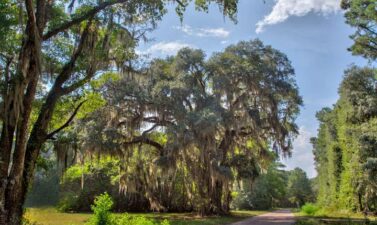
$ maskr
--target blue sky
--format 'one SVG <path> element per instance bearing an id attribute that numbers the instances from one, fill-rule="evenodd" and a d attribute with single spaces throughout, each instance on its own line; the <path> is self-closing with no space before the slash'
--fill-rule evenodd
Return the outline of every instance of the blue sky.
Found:
<path id="1" fill-rule="evenodd" d="M 293 157 L 283 161 L 287 166 L 287 170 L 296 167 L 301 167 L 313 178 L 316 174 L 313 162 L 312 148 L 309 142 L 310 137 L 315 136 L 318 126 L 315 116 L 315 112 L 326 106 L 330 106 L 335 103 L 338 97 L 337 90 L 345 69 L 353 63 L 361 66 L 367 65 L 367 61 L 359 57 L 352 56 L 347 50 L 353 42 L 348 38 L 353 31 L 344 21 L 343 14 L 339 8 L 340 0 L 264 0 L 240 0 L 238 16 L 238 23 L 234 23 L 222 15 L 217 6 L 212 6 L 208 13 L 194 11 L 194 7 L 189 7 L 181 23 L 172 6 L 168 13 L 159 24 L 157 29 L 148 36 L 154 40 L 139 47 L 139 51 L 148 53 L 154 57 L 162 57 L 173 54 L 183 47 L 201 48 L 209 55 L 214 52 L 223 50 L 227 45 L 243 40 L 248 40 L 257 38 L 283 52 L 289 57 L 295 69 L 297 82 L 305 103 L 297 122 L 300 129 L 300 134 L 294 143 Z"/>

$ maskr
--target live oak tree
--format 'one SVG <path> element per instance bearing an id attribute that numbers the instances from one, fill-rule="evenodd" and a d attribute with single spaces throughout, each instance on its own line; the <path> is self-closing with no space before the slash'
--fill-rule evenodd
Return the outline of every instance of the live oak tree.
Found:
<path id="1" fill-rule="evenodd" d="M 82 92 L 82 87 L 93 77 L 115 69 L 123 70 L 125 59 L 135 57 L 134 48 L 140 39 L 145 38 L 145 32 L 154 27 L 166 11 L 165 6 L 170 2 L 177 2 L 177 13 L 181 15 L 190 1 L 138 0 L 81 1 L 27 0 L 23 1 L 7 0 L 0 3 L 1 16 L 0 29 L 0 36 L 3 42 L 0 48 L 0 84 L 1 88 L 0 107 L 0 123 L 1 127 L 0 148 L 0 224 L 21 224 L 22 208 L 26 193 L 32 179 L 36 161 L 42 146 L 47 140 L 54 137 L 58 132 L 67 127 L 83 103 L 77 103 L 72 115 L 67 117 L 67 121 L 55 130 L 49 130 L 49 125 L 56 106 L 65 96 L 79 96 Z M 206 10 L 211 2 L 219 4 L 225 15 L 234 18 L 236 12 L 237 0 L 206 0 L 208 1 L 194 1 L 198 9 Z M 40 108 L 33 107 L 36 100 L 40 101 Z M 37 110 L 35 121 L 31 117 L 33 110 Z"/>
<path id="2" fill-rule="evenodd" d="M 305 203 L 314 201 L 313 200 L 313 193 L 310 182 L 306 174 L 303 170 L 299 168 L 295 168 L 294 170 L 290 171 L 289 172 L 288 180 L 287 185 L 287 196 L 288 198 L 295 206 L 300 207 L 304 205 Z"/>
<path id="3" fill-rule="evenodd" d="M 93 115 L 92 119 L 87 120 L 88 125 L 84 132 L 84 145 L 88 150 L 120 155 L 121 159 L 127 160 L 131 149 L 141 145 L 149 145 L 159 153 L 154 156 L 154 164 L 159 166 L 150 168 L 148 173 L 123 182 L 126 190 L 135 180 L 140 183 L 140 179 L 146 179 L 150 189 L 144 192 L 156 210 L 162 210 L 166 208 L 157 196 L 153 196 L 156 174 L 159 168 L 165 171 L 161 175 L 171 176 L 170 171 L 180 171 L 187 180 L 184 188 L 195 211 L 201 214 L 225 214 L 229 212 L 233 182 L 238 179 L 253 178 L 257 176 L 259 167 L 266 167 L 274 158 L 270 152 L 274 151 L 289 156 L 293 138 L 297 133 L 295 120 L 302 102 L 294 78 L 294 72 L 287 57 L 280 52 L 257 41 L 244 41 L 227 47 L 225 51 L 215 54 L 206 61 L 203 51 L 186 48 L 179 51 L 176 56 L 155 60 L 145 68 L 130 68 L 122 74 L 118 80 L 108 82 L 103 88 L 102 92 L 107 104 Z M 152 137 L 157 132 L 162 132 L 167 136 L 163 141 Z"/>

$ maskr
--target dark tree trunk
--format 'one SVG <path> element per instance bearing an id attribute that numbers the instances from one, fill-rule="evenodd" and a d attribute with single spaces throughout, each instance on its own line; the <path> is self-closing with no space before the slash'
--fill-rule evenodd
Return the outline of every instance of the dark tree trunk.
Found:
<path id="1" fill-rule="evenodd" d="M 49 136 L 55 134 L 68 125 L 73 116 L 59 129 L 47 135 L 47 127 L 52 117 L 55 106 L 60 97 L 68 94 L 80 87 L 94 75 L 94 66 L 84 79 L 67 87 L 64 86 L 65 82 L 69 79 L 75 67 L 75 63 L 82 53 L 85 44 L 88 40 L 89 28 L 91 24 L 91 18 L 100 11 L 117 3 L 124 3 L 126 0 L 119 0 L 103 2 L 87 12 L 72 20 L 62 24 L 54 29 L 43 35 L 44 30 L 48 19 L 48 10 L 53 2 L 52 0 L 24 0 L 27 20 L 23 41 L 20 49 L 16 74 L 11 80 L 9 77 L 9 83 L 3 94 L 3 104 L 0 110 L 2 119 L 2 127 L 0 139 L 0 225 L 21 225 L 23 210 L 22 206 L 25 200 L 28 188 L 33 178 L 36 161 L 39 155 L 40 149 Z M 32 106 L 35 96 L 37 84 L 41 73 L 40 56 L 42 41 L 47 40 L 61 32 L 88 19 L 90 20 L 81 36 L 81 39 L 70 60 L 62 69 L 48 95 L 41 109 L 37 120 L 33 125 L 32 130 L 29 137 L 29 131 L 30 117 Z M 74 113 L 74 117 L 82 103 L 81 103 Z"/>
<path id="2" fill-rule="evenodd" d="M 0 195 L 0 224 L 20 224 L 20 218 L 15 221 L 10 221 L 11 216 L 14 212 L 13 208 L 18 205 L 14 202 L 10 200 L 13 198 L 18 198 L 19 191 L 14 185 L 20 182 L 21 174 L 23 167 L 23 161 L 25 153 L 25 145 L 27 138 L 27 129 L 29 122 L 32 104 L 35 94 L 36 86 L 39 76 L 39 61 L 38 63 L 40 48 L 39 50 L 40 42 L 36 28 L 33 24 L 33 21 L 29 21 L 25 31 L 28 35 L 23 44 L 19 57 L 18 69 L 15 77 L 12 82 L 8 95 L 6 96 L 4 110 L 5 113 L 4 124 L 0 142 L 1 154 L 1 169 L 0 176 L 1 180 Z M 15 135 L 16 141 L 13 147 L 13 141 Z M 12 163 L 9 162 L 12 158 Z"/>

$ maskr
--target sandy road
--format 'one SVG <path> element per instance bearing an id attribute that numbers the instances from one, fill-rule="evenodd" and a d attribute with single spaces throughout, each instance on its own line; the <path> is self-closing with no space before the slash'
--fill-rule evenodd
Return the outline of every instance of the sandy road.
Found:
<path id="1" fill-rule="evenodd" d="M 249 219 L 248 219 L 231 224 L 232 225 L 292 225 L 296 222 L 295 221 L 293 213 L 292 214 L 290 210 L 278 210 L 273 212 L 253 217 Z"/>

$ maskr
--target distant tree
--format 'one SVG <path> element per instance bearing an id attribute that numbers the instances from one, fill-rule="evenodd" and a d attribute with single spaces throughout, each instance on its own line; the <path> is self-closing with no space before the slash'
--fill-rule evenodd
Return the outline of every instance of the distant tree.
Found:
<path id="1" fill-rule="evenodd" d="M 313 192 L 311 186 L 310 180 L 308 178 L 306 174 L 303 170 L 299 168 L 295 168 L 295 169 L 289 172 L 288 178 L 287 191 L 289 200 L 293 203 L 297 205 L 297 207 L 301 207 L 303 205 L 307 202 L 313 201 Z"/>
<path id="2" fill-rule="evenodd" d="M 263 174 L 262 172 L 260 176 L 253 180 L 248 179 L 242 180 L 242 187 L 237 191 L 237 195 L 232 204 L 235 208 L 240 209 L 254 209 L 263 210 L 270 209 L 274 207 L 286 207 L 287 199 L 287 182 L 288 172 L 283 169 L 283 165 L 274 161 Z"/>

